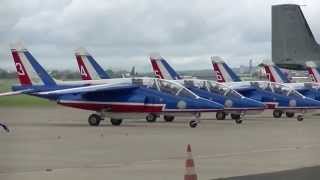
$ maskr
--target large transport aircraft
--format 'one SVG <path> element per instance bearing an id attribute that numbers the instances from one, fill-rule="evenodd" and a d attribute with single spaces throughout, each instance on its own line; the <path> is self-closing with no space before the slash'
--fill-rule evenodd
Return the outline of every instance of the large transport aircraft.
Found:
<path id="1" fill-rule="evenodd" d="M 221 58 L 217 57 L 212 57 L 213 70 L 216 76 L 217 81 L 220 82 L 225 83 L 232 87 L 240 93 L 245 96 L 265 103 L 268 107 L 268 109 L 273 109 L 273 116 L 276 118 L 280 118 L 285 111 L 287 117 L 294 117 L 295 113 L 297 113 L 297 120 L 302 121 L 306 112 L 312 111 L 316 109 L 320 109 L 320 102 L 316 100 L 310 98 L 303 95 L 294 89 L 284 84 L 274 82 L 266 81 L 242 81 L 233 71 Z"/>
<path id="2" fill-rule="evenodd" d="M 156 76 L 160 79 L 166 79 L 171 80 L 177 82 L 181 84 L 199 96 L 225 105 L 224 111 L 216 113 L 216 117 L 219 121 L 225 119 L 228 114 L 238 123 L 242 123 L 241 117 L 246 114 L 255 114 L 259 113 L 263 111 L 265 107 L 261 102 L 251 99 L 245 97 L 240 94 L 231 88 L 227 86 L 217 82 L 208 80 L 196 79 L 185 79 L 180 76 L 168 63 L 165 59 L 160 56 L 150 56 L 150 61 L 152 65 L 153 70 Z"/>
<path id="3" fill-rule="evenodd" d="M 276 5 L 272 6 L 272 61 L 278 66 L 282 68 L 292 69 L 299 70 L 305 70 L 305 61 L 315 61 L 319 66 L 320 62 L 320 46 L 317 42 L 307 22 L 299 5 L 291 4 L 284 4 L 280 5 Z"/>
<path id="4" fill-rule="evenodd" d="M 54 101 L 61 105 L 97 112 L 90 115 L 88 119 L 89 124 L 93 126 L 98 126 L 101 120 L 106 117 L 110 117 L 112 125 L 120 125 L 123 118 L 131 118 L 144 117 L 148 116 L 152 118 L 160 114 L 164 114 L 172 116 L 179 115 L 193 115 L 195 118 L 189 122 L 190 127 L 196 127 L 199 121 L 198 118 L 201 112 L 215 112 L 223 110 L 223 105 L 214 102 L 200 97 L 178 83 L 170 81 L 153 78 L 127 78 L 104 80 L 104 83 L 93 85 L 95 84 L 77 83 L 59 83 L 54 80 L 35 59 L 27 49 L 18 46 L 11 49 L 12 54 L 16 68 L 20 85 L 12 86 L 12 92 L 2 93 L 1 96 L 24 94 L 30 95 Z"/>

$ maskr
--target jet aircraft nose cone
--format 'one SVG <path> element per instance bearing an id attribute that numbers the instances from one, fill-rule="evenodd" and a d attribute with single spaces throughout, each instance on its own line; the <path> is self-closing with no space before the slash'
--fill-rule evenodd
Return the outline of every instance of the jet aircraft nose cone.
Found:
<path id="1" fill-rule="evenodd" d="M 304 99 L 305 103 L 304 101 L 305 105 L 303 106 L 306 106 L 316 108 L 318 107 L 320 110 L 320 101 L 315 100 L 310 98 L 306 98 Z"/>

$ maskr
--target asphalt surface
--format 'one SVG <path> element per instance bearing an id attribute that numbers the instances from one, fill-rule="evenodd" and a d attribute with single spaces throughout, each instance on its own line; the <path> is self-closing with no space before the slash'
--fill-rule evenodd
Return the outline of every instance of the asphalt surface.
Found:
<path id="1" fill-rule="evenodd" d="M 49 108 L 0 108 L 0 121 L 10 128 L 9 134 L 0 128 L 0 180 L 23 179 L 47 179 L 51 180 L 62 179 L 74 179 L 78 180 L 97 179 L 129 179 L 133 180 L 150 179 L 156 180 L 171 179 L 182 179 L 184 174 L 185 149 L 187 144 L 191 144 L 197 171 L 199 179 L 212 179 L 245 176 L 252 174 L 256 174 L 276 172 L 292 172 L 286 170 L 308 167 L 320 166 L 320 125 L 319 116 L 307 116 L 303 122 L 298 122 L 294 119 L 274 119 L 267 113 L 254 116 L 247 116 L 243 124 L 239 125 L 230 120 L 222 121 L 211 120 L 214 114 L 203 115 L 205 118 L 197 128 L 192 129 L 187 126 L 188 118 L 180 118 L 171 123 L 166 123 L 161 119 L 155 123 L 147 123 L 143 120 L 127 120 L 119 127 L 114 127 L 107 121 L 98 127 L 88 127 L 87 118 L 90 112 L 61 107 Z M 288 178 L 290 173 L 284 173 Z M 317 177 L 319 173 L 312 176 Z M 277 179 L 274 175 L 272 179 Z"/>
<path id="2" fill-rule="evenodd" d="M 280 180 L 318 180 L 320 176 L 320 166 L 317 166 L 313 167 L 308 167 L 290 170 L 287 170 L 278 172 L 266 173 L 251 175 L 242 176 L 226 178 L 220 178 L 214 180 L 271 180 L 269 179 L 275 180 L 273 179 Z"/>

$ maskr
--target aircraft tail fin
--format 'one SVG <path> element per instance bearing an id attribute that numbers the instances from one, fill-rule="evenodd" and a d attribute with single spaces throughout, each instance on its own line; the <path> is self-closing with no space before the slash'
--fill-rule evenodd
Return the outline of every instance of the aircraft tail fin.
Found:
<path id="1" fill-rule="evenodd" d="M 309 61 L 305 63 L 307 64 L 306 65 L 309 76 L 313 82 L 319 83 L 320 81 L 320 69 L 313 61 Z"/>
<path id="2" fill-rule="evenodd" d="M 305 69 L 305 62 L 312 60 L 320 59 L 320 46 L 316 41 L 312 32 L 309 26 L 299 5 L 291 4 L 284 4 L 280 5 L 276 5 L 272 6 L 272 61 L 278 66 L 282 68 L 294 69 L 298 70 Z"/>
<path id="3" fill-rule="evenodd" d="M 211 57 L 212 64 L 213 66 L 213 70 L 216 76 L 216 81 L 219 82 L 237 82 L 241 81 L 239 77 L 236 74 L 222 59 L 222 58 L 216 56 L 212 56 L 214 57 Z"/>
<path id="4" fill-rule="evenodd" d="M 83 48 L 78 48 L 75 52 L 75 54 L 79 69 L 81 76 L 82 79 L 85 80 L 92 80 L 105 79 L 109 79 L 110 77 L 89 53 Z"/>
<path id="5" fill-rule="evenodd" d="M 29 51 L 20 44 L 15 44 L 17 45 L 12 45 L 11 50 L 17 73 L 17 76 L 21 85 L 27 85 L 42 84 L 48 86 L 52 86 L 57 84 L 54 80 L 32 55 Z"/>
<path id="6" fill-rule="evenodd" d="M 130 73 L 130 76 L 133 77 L 137 75 L 137 73 L 135 69 L 135 66 L 133 66 Z"/>
<path id="7" fill-rule="evenodd" d="M 271 63 L 269 65 L 268 63 L 264 63 L 262 64 L 265 70 L 266 74 L 267 77 L 269 81 L 273 82 L 282 83 L 289 83 L 290 81 L 280 68 L 275 65 Z"/>
<path id="8" fill-rule="evenodd" d="M 158 55 L 152 55 L 151 54 L 150 59 L 152 66 L 154 72 L 157 77 L 158 78 L 163 79 L 174 80 L 181 79 L 181 78 L 177 72 L 169 65 L 165 59 Z"/>

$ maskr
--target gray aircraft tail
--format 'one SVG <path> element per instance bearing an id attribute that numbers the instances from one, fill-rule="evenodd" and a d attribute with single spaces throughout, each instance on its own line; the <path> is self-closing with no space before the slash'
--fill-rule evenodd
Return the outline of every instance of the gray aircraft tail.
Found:
<path id="1" fill-rule="evenodd" d="M 289 4 L 284 4 L 282 5 L 276 5 L 272 6 L 272 59 L 275 64 L 280 67 L 283 68 L 299 70 L 305 69 L 305 61 L 311 61 L 320 62 L 320 46 L 316 41 L 304 16 L 299 5 Z"/>

